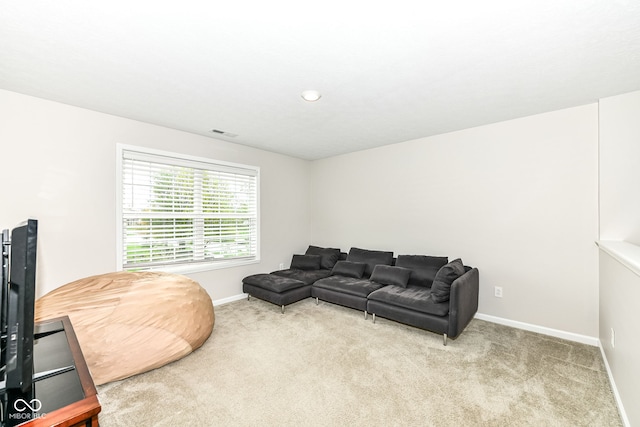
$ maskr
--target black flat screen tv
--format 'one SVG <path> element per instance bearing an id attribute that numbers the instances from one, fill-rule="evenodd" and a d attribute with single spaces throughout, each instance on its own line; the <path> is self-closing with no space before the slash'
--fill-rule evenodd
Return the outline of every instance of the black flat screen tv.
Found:
<path id="1" fill-rule="evenodd" d="M 2 249 L 2 280 L 1 284 L 0 323 L 1 348 L 0 365 L 2 372 L 0 379 L 4 379 L 4 371 L 6 364 L 6 326 L 8 303 L 9 270 L 10 233 L 10 230 L 7 229 L 3 230 L 1 235 Z"/>
<path id="2" fill-rule="evenodd" d="M 3 296 L 7 297 L 3 304 L 3 310 L 6 315 L 3 326 L 3 330 L 6 334 L 4 351 L 5 377 L 5 388 L 26 392 L 32 388 L 33 374 L 34 314 L 37 240 L 38 224 L 37 220 L 31 219 L 13 229 L 11 233 L 10 242 L 7 289 L 3 289 Z"/>

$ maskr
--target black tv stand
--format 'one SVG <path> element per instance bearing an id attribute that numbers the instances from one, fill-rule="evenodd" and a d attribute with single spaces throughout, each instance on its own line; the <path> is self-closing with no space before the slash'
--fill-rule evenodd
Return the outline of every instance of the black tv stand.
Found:
<path id="1" fill-rule="evenodd" d="M 32 383 L 34 383 L 59 374 L 73 370 L 76 367 L 73 365 L 65 366 L 44 371 L 34 373 L 32 377 Z M 60 332 L 64 332 L 64 328 L 61 322 L 59 327 L 47 328 L 45 326 L 45 330 L 39 331 L 34 331 L 34 340 L 38 340 L 43 338 Z M 0 383 L 0 394 L 6 393 L 6 381 L 2 380 Z M 0 370 L 1 371 L 7 369 L 4 365 Z"/>
<path id="2" fill-rule="evenodd" d="M 34 369 L 38 378 L 27 393 L 23 393 L 19 390 L 6 390 L 3 396 L 3 427 L 11 427 L 15 426 L 26 427 L 62 426 L 67 427 L 98 427 L 98 417 L 101 407 L 97 398 L 97 393 L 69 318 L 65 316 L 36 324 L 34 346 Z"/>
<path id="3" fill-rule="evenodd" d="M 34 374 L 32 378 L 32 382 L 35 383 L 42 380 L 49 378 L 53 376 L 61 374 L 75 369 L 76 366 L 71 365 L 63 367 L 40 372 Z M 6 393 L 6 383 L 4 380 L 0 382 L 0 394 Z"/>
<path id="4" fill-rule="evenodd" d="M 37 340 L 56 333 L 64 331 L 64 329 L 62 328 L 54 328 L 50 330 L 40 331 L 35 331 L 34 334 L 34 340 Z"/>

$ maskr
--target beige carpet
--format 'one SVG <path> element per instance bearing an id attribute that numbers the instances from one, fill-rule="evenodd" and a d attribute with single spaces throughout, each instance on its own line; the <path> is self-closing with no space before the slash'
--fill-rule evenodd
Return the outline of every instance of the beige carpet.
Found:
<path id="1" fill-rule="evenodd" d="M 365 321 L 361 312 L 309 299 L 288 306 L 283 316 L 277 306 L 253 298 L 216 307 L 216 324 L 210 339 L 199 349 L 183 359 L 156 370 L 98 388 L 102 411 L 99 418 L 101 427 L 132 426 L 419 426 L 622 426 L 598 348 L 549 337 L 474 319 L 460 337 L 444 347 L 440 336 L 380 318 L 373 324 L 370 317 Z"/>

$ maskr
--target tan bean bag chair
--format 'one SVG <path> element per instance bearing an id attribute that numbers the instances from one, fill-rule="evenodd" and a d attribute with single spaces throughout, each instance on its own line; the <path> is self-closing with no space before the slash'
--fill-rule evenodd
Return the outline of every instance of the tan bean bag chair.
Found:
<path id="1" fill-rule="evenodd" d="M 184 357 L 202 345 L 211 334 L 215 319 L 213 305 L 207 292 L 196 282 L 182 275 L 156 272 L 116 272 L 81 279 L 58 288 L 38 299 L 35 304 L 36 322 L 65 315 L 69 316 L 95 384 L 99 385 L 148 371 Z"/>

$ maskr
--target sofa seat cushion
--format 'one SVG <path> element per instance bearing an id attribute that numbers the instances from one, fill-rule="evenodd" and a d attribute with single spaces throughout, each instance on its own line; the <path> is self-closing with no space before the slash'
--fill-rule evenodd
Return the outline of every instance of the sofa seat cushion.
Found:
<path id="1" fill-rule="evenodd" d="M 436 303 L 431 297 L 430 289 L 419 286 L 414 286 L 410 285 L 406 288 L 399 286 L 390 285 L 382 288 L 371 293 L 368 297 L 369 300 L 373 300 L 408 309 L 423 313 L 439 316 L 444 316 L 448 314 L 449 310 L 449 303 Z"/>
<path id="2" fill-rule="evenodd" d="M 271 272 L 271 274 L 286 278 L 298 280 L 302 282 L 306 285 L 310 285 L 320 279 L 327 277 L 331 275 L 331 270 L 311 270 L 289 269 Z"/>
<path id="3" fill-rule="evenodd" d="M 274 292 L 280 293 L 307 285 L 303 282 L 295 279 L 280 276 L 273 274 L 256 274 L 244 278 L 243 283 L 254 286 Z"/>
<path id="4" fill-rule="evenodd" d="M 372 292 L 377 290 L 383 287 L 383 285 L 367 280 L 341 276 L 332 276 L 330 277 L 319 280 L 313 284 L 313 287 L 320 288 L 342 293 L 365 298 Z"/>

